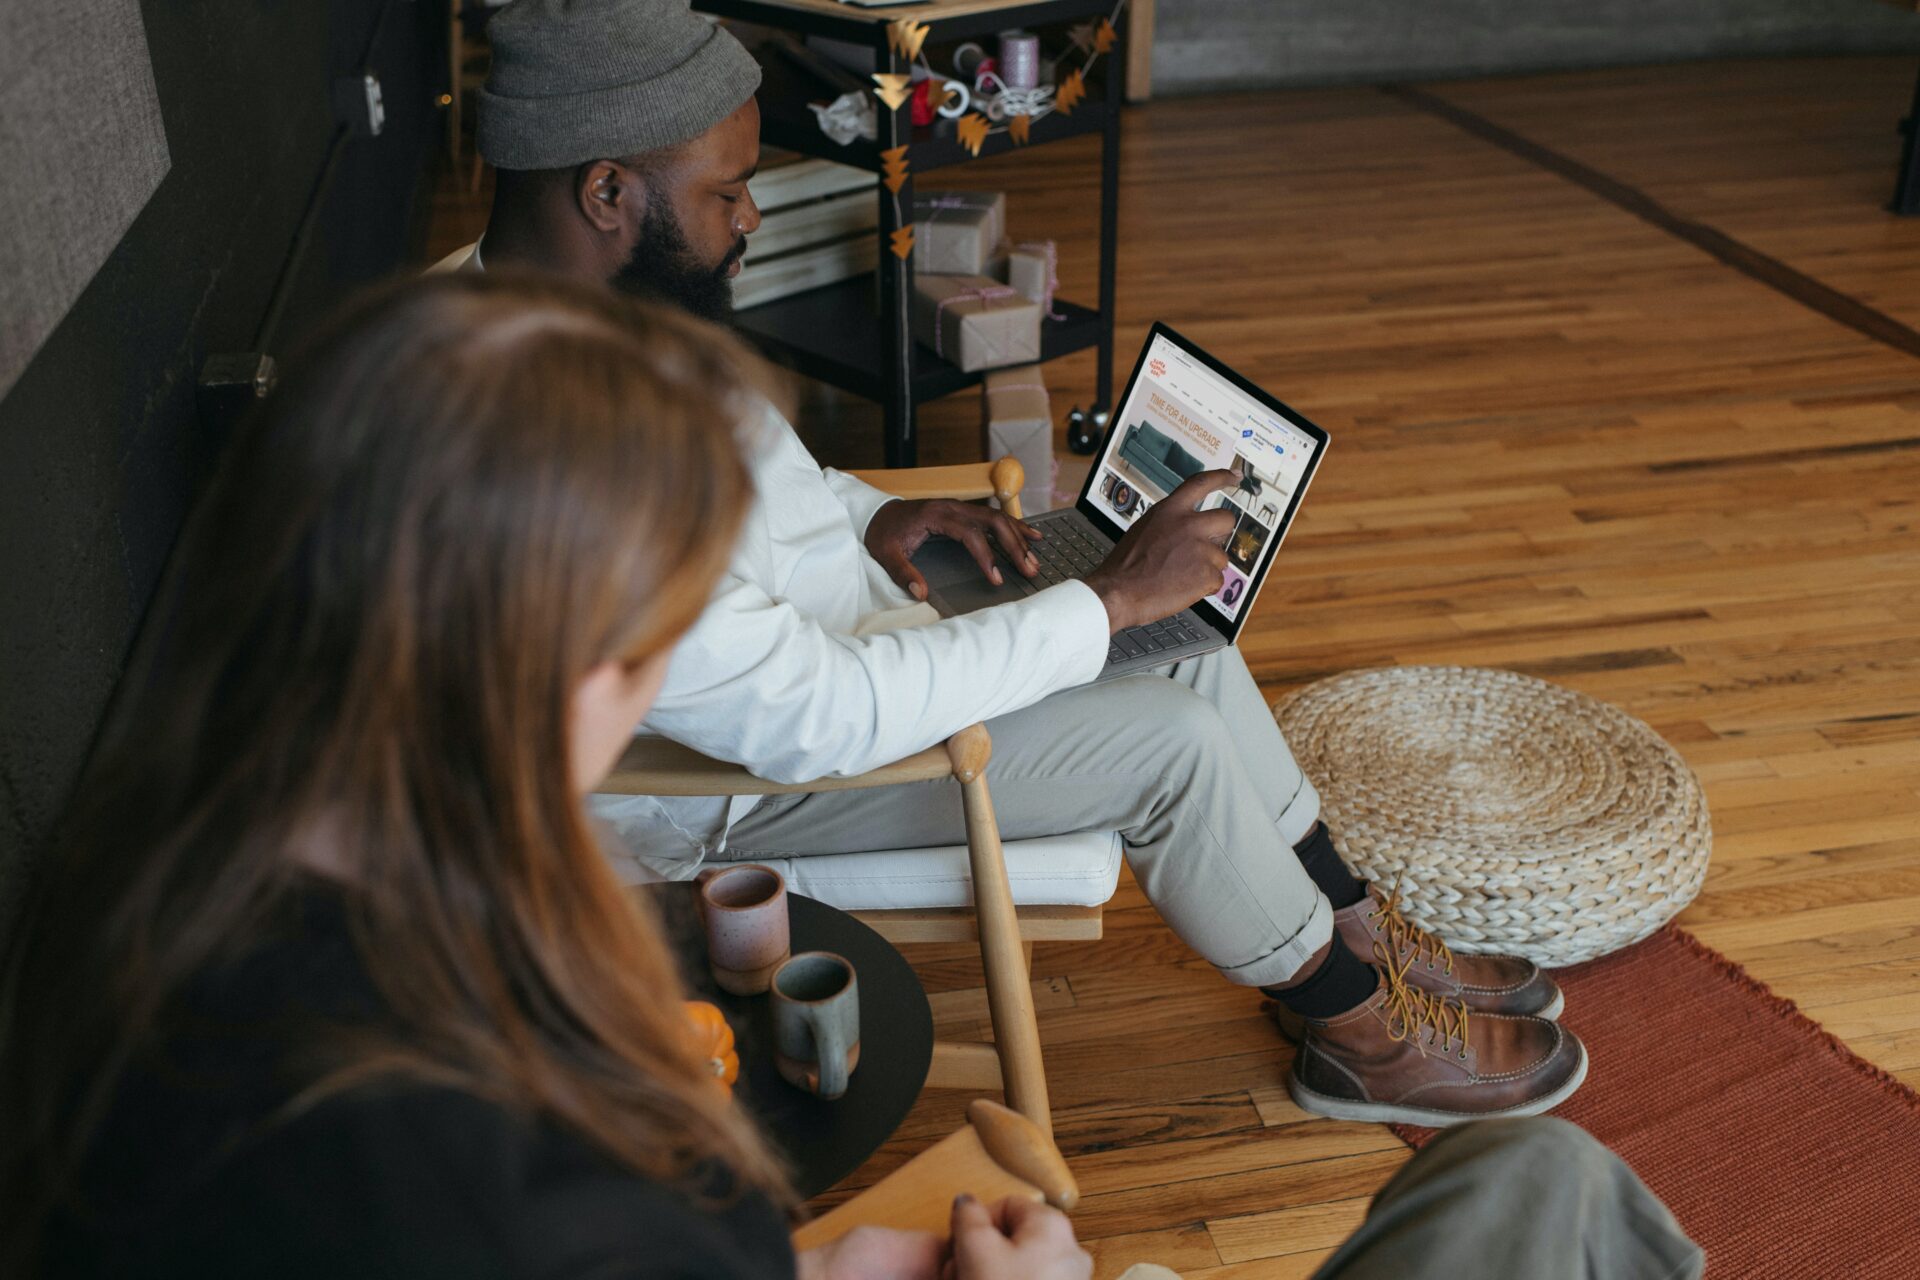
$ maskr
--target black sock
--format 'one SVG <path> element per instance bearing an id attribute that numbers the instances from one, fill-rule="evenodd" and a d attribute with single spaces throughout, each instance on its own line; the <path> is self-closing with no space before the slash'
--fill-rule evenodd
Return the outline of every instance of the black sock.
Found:
<path id="1" fill-rule="evenodd" d="M 1304 981 L 1286 988 L 1262 988 L 1265 993 L 1295 1013 L 1307 1018 L 1324 1019 L 1349 1011 L 1369 999 L 1377 988 L 1378 977 L 1374 968 L 1354 955 L 1336 932 L 1327 954 L 1317 970 Z"/>
<path id="2" fill-rule="evenodd" d="M 1365 883 L 1352 875 L 1337 853 L 1324 823 L 1317 823 L 1313 831 L 1294 848 L 1296 855 L 1314 883 L 1328 898 L 1336 910 L 1352 905 L 1365 898 Z"/>

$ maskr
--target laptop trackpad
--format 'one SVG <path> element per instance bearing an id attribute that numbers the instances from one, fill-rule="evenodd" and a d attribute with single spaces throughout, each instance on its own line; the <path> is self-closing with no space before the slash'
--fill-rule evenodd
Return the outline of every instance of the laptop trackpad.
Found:
<path id="1" fill-rule="evenodd" d="M 1034 588 L 1010 568 L 1002 564 L 1003 585 L 996 587 L 988 581 L 969 551 L 960 543 L 944 538 L 929 539 L 913 557 L 913 562 L 927 580 L 934 602 L 949 614 L 962 614 L 1020 599 L 1032 593 Z"/>

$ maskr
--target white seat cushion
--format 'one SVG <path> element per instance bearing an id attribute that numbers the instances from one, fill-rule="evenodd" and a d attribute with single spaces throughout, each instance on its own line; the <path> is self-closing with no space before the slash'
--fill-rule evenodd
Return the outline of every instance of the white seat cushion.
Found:
<path id="1" fill-rule="evenodd" d="M 781 858 L 759 857 L 753 861 L 777 869 L 795 891 L 844 910 L 924 909 L 964 907 L 972 904 L 968 851 L 964 845 Z M 1111 898 L 1117 886 L 1122 857 L 1122 842 L 1116 832 L 1084 832 L 1003 843 L 1013 900 L 1018 905 L 1101 906 Z"/>

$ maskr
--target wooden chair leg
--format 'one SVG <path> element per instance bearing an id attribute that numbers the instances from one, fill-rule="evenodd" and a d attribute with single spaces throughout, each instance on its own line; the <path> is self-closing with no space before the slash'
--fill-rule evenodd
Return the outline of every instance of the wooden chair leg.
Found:
<path id="1" fill-rule="evenodd" d="M 450 162 L 458 164 L 462 143 L 463 111 L 461 78 L 464 55 L 464 36 L 461 18 L 461 4 L 455 3 L 450 6 L 451 12 L 449 38 L 449 73 L 448 150 Z"/>
<path id="2" fill-rule="evenodd" d="M 976 724 L 949 739 L 948 749 L 961 786 L 974 898 L 989 1007 L 1009 1105 L 1034 1122 L 1050 1138 L 1052 1133 L 1050 1107 L 1028 969 L 1023 955 L 1017 916 L 985 776 L 991 742 L 984 728 Z"/>

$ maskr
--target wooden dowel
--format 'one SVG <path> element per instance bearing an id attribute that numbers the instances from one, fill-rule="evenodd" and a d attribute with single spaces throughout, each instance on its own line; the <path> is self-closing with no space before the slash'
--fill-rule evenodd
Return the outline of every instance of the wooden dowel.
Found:
<path id="1" fill-rule="evenodd" d="M 967 831 L 975 904 L 994 1037 L 1000 1052 L 1008 1104 L 1034 1122 L 1050 1139 L 1052 1132 L 1049 1099 L 1027 966 L 1023 955 L 1016 913 L 981 759 L 971 777 L 962 782 L 963 811 Z M 956 753 L 956 775 L 960 774 L 960 756 Z"/>

